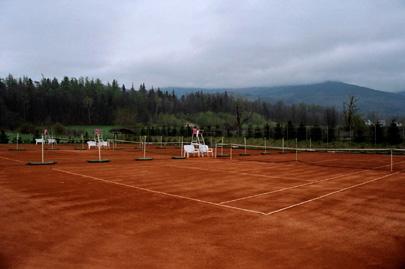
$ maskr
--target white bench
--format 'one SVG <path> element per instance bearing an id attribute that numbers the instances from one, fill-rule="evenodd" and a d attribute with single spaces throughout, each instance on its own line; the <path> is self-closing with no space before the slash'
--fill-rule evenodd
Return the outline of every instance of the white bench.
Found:
<path id="1" fill-rule="evenodd" d="M 44 143 L 44 139 L 40 138 L 39 139 L 35 139 L 35 144 L 40 144 Z"/>
<path id="2" fill-rule="evenodd" d="M 195 155 L 196 153 L 199 158 L 200 154 L 200 151 L 193 146 L 195 145 L 185 145 L 183 146 L 184 150 L 184 157 L 190 158 L 188 157 L 191 155 Z"/>
<path id="3" fill-rule="evenodd" d="M 90 148 L 95 147 L 101 146 L 99 147 L 105 147 L 109 148 L 110 146 L 110 145 L 109 141 L 101 141 L 97 143 L 96 141 L 87 141 L 88 149 L 92 149 Z"/>
<path id="4" fill-rule="evenodd" d="M 208 145 L 201 145 L 200 143 L 199 148 L 199 149 L 201 156 L 205 157 L 203 156 L 206 155 L 208 157 L 211 153 L 211 157 L 213 157 L 213 149 L 208 147 Z"/>
<path id="5" fill-rule="evenodd" d="M 96 141 L 87 141 L 88 149 L 91 149 L 91 147 L 97 147 L 97 145 Z"/>
<path id="6" fill-rule="evenodd" d="M 105 147 L 109 148 L 110 146 L 110 145 L 109 141 L 100 141 L 99 144 L 100 147 Z"/>
<path id="7" fill-rule="evenodd" d="M 52 138 L 51 138 L 49 139 L 48 140 L 48 144 L 57 144 L 57 143 L 56 139 Z"/>

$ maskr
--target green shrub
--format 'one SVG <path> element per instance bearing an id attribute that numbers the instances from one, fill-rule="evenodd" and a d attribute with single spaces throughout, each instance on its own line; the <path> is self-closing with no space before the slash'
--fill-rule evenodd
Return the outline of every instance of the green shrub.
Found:
<path id="1" fill-rule="evenodd" d="M 9 138 L 8 137 L 4 131 L 5 130 L 1 130 L 0 135 L 0 143 L 3 144 L 7 144 L 9 142 Z"/>

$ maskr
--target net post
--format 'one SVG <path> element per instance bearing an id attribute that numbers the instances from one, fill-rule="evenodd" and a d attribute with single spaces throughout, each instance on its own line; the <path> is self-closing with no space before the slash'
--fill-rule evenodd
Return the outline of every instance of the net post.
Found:
<path id="1" fill-rule="evenodd" d="M 52 151 L 54 149 L 54 145 L 53 141 L 54 137 L 53 136 L 53 131 L 51 134 L 51 139 L 53 139 L 49 141 L 52 141 L 51 145 Z"/>
<path id="2" fill-rule="evenodd" d="M 184 151 L 183 146 L 183 136 L 181 136 L 181 140 L 180 144 L 181 150 L 181 156 L 185 155 L 184 154 L 183 149 Z"/>
<path id="3" fill-rule="evenodd" d="M 246 137 L 244 137 L 244 154 L 247 154 L 247 144 Z"/>
<path id="4" fill-rule="evenodd" d="M 221 144 L 221 155 L 223 155 L 224 139 L 224 137 L 222 137 Z"/>
<path id="5" fill-rule="evenodd" d="M 146 158 L 146 136 L 144 136 L 144 140 L 143 151 L 143 158 Z"/>
<path id="6" fill-rule="evenodd" d="M 295 160 L 297 163 L 298 159 L 298 150 L 297 137 L 295 140 Z"/>
<path id="7" fill-rule="evenodd" d="M 44 162 L 44 135 L 42 135 L 42 139 L 41 150 L 41 160 L 43 164 Z"/>
<path id="8" fill-rule="evenodd" d="M 217 158 L 217 142 L 215 142 L 215 148 L 214 152 L 215 150 L 214 157 Z"/>
<path id="9" fill-rule="evenodd" d="M 232 160 L 232 148 L 233 148 L 231 143 L 230 146 L 230 160 Z"/>
<path id="10" fill-rule="evenodd" d="M 100 140 L 100 136 L 101 135 L 97 134 L 98 146 L 98 153 L 99 161 L 101 161 L 101 147 Z"/>
<path id="11" fill-rule="evenodd" d="M 393 169 L 393 151 L 391 147 L 390 152 L 390 170 L 392 173 Z"/>
<path id="12" fill-rule="evenodd" d="M 17 131 L 16 140 L 17 138 L 16 145 L 16 149 L 18 152 L 19 148 L 19 134 Z"/>
<path id="13" fill-rule="evenodd" d="M 284 137 L 282 137 L 282 153 L 284 153 Z"/>
<path id="14" fill-rule="evenodd" d="M 266 136 L 264 139 L 264 152 L 267 153 L 267 145 L 265 144 L 267 144 L 266 140 Z"/>

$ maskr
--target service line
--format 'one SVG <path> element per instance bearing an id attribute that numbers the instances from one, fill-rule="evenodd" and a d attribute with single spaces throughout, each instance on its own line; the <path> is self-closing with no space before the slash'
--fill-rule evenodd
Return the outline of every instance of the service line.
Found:
<path id="1" fill-rule="evenodd" d="M 358 187 L 389 177 L 401 173 L 399 172 L 394 172 L 396 173 L 391 173 L 387 175 L 375 178 L 371 180 L 357 184 L 328 193 L 305 201 L 288 206 L 283 208 L 266 213 L 266 215 L 272 215 L 289 209 L 318 200 L 335 194 L 351 189 Z"/>
<path id="2" fill-rule="evenodd" d="M 106 183 L 135 189 L 147 192 L 161 195 L 171 197 L 187 200 L 219 207 L 237 210 L 245 212 L 253 213 L 255 214 L 266 215 L 266 213 L 254 210 L 246 209 L 227 205 L 223 205 L 216 203 L 203 200 L 195 198 L 188 197 L 164 192 L 136 186 L 130 185 L 123 183 L 116 182 L 100 178 L 79 173 L 75 173 L 70 171 L 54 168 L 52 170 L 63 173 L 82 177 Z"/>
<path id="3" fill-rule="evenodd" d="M 248 196 L 238 198 L 226 201 L 221 202 L 218 204 L 225 204 L 234 202 L 242 200 L 249 199 L 261 196 L 270 194 L 284 191 L 301 187 L 318 183 L 335 179 L 347 176 L 352 176 L 366 171 L 356 171 L 358 172 L 354 172 L 346 174 L 336 176 L 324 179 L 309 182 L 289 187 L 287 187 L 271 191 L 256 194 Z"/>

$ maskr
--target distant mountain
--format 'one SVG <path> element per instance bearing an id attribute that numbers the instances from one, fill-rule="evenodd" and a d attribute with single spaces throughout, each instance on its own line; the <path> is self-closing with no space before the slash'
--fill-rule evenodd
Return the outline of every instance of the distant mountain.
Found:
<path id="1" fill-rule="evenodd" d="M 216 88 L 209 89 L 199 88 L 197 89 L 176 87 L 166 88 L 166 90 L 174 91 L 177 95 L 181 95 L 193 92 L 200 91 L 211 93 L 228 91 L 228 93 L 246 97 L 250 99 L 261 99 L 259 100 L 274 102 L 282 100 L 286 103 L 293 104 L 302 103 L 326 106 L 333 106 L 340 110 L 343 108 L 343 103 L 347 101 L 349 96 L 355 96 L 358 100 L 358 107 L 361 113 L 366 114 L 370 112 L 375 112 L 382 116 L 390 117 L 391 116 L 405 116 L 405 92 L 399 93 L 395 93 L 380 91 L 355 85 L 338 82 L 325 82 L 314 84 L 289 86 L 269 87 L 260 87 L 238 88 L 234 89 Z"/>
<path id="2" fill-rule="evenodd" d="M 405 91 L 396 92 L 399 93 L 397 94 L 404 95 L 405 97 Z"/>

